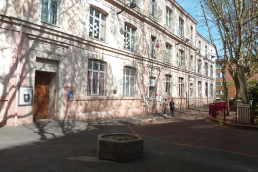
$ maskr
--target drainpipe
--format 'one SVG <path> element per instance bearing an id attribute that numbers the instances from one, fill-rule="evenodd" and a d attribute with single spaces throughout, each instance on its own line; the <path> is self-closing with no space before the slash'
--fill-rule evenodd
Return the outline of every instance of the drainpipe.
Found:
<path id="1" fill-rule="evenodd" d="M 16 83 L 16 93 L 15 98 L 16 102 L 15 107 L 15 113 L 14 126 L 18 126 L 17 120 L 18 110 L 18 103 L 19 99 L 18 101 L 19 95 L 18 96 L 19 88 L 19 80 L 20 76 L 19 78 L 20 72 L 20 60 L 21 56 L 22 40 L 22 34 L 23 24 L 21 24 L 20 27 L 20 37 L 18 51 L 18 55 L 17 68 L 16 72 L 17 70 Z M 22 21 L 23 11 L 24 1 L 25 0 L 22 0 L 21 18 L 21 23 Z"/>

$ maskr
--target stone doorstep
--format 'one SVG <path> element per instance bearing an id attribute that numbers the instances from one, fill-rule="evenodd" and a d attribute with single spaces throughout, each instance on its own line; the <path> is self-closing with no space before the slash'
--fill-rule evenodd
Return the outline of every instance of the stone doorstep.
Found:
<path id="1" fill-rule="evenodd" d="M 209 116 L 210 117 L 207 117 L 209 121 L 215 122 L 218 123 L 218 124 L 223 126 L 227 126 L 231 128 L 245 128 L 258 130 L 258 126 L 251 125 L 245 124 L 236 124 L 228 121 L 220 120 L 217 119 L 213 117 Z"/>

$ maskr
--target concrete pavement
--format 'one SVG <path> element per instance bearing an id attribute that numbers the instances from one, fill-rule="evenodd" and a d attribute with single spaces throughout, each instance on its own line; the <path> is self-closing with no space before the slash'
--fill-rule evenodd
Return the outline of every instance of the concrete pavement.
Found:
<path id="1" fill-rule="evenodd" d="M 218 171 L 222 172 L 237 171 L 258 171 L 257 162 L 258 156 L 245 155 L 209 149 L 200 148 L 193 146 L 174 143 L 170 143 L 168 139 L 164 139 L 167 131 L 167 138 L 177 139 L 181 134 L 180 143 L 206 143 L 200 139 L 193 137 L 188 137 L 192 134 L 185 134 L 180 125 L 190 126 L 187 128 L 193 132 L 209 132 L 214 125 L 205 123 L 199 124 L 191 124 L 184 115 L 188 115 L 185 113 L 178 113 L 175 118 L 163 120 L 160 116 L 152 115 L 153 117 L 157 117 L 157 121 L 150 125 L 139 125 L 144 120 L 151 119 L 151 115 L 123 118 L 82 121 L 52 121 L 46 120 L 16 127 L 6 127 L 0 129 L 0 167 L 1 171 L 24 171 L 28 172 L 33 171 L 85 171 L 89 172 L 104 171 L 126 171 L 174 171 L 178 172 L 195 171 L 200 172 L 209 171 L 214 172 Z M 123 163 L 98 159 L 96 155 L 97 149 L 97 135 L 107 133 L 132 133 L 136 131 L 149 137 L 142 136 L 144 140 L 144 153 L 143 158 Z M 183 122 L 171 132 L 166 125 L 169 125 L 170 120 L 182 120 L 186 122 Z M 202 116 L 205 116 L 205 112 L 197 111 L 197 114 L 188 116 L 188 118 L 192 118 L 203 122 Z M 247 136 L 243 135 L 244 139 L 250 139 L 258 136 L 245 133 Z M 214 144 L 220 144 L 219 140 L 225 138 L 217 136 L 217 140 Z M 135 125 L 128 127 L 130 123 L 135 123 Z M 215 136 L 211 134 L 208 140 Z M 223 132 L 228 129 L 217 130 Z M 209 148 L 209 144 L 204 146 Z M 202 125 L 211 127 L 202 127 Z M 175 134 L 175 138 L 171 137 Z"/>

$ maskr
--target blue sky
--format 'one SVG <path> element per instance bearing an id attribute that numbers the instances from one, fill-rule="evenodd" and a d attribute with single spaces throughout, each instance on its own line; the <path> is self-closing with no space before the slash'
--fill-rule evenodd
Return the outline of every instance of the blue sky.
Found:
<path id="1" fill-rule="evenodd" d="M 203 35 L 206 39 L 210 41 L 209 36 L 208 30 L 205 24 L 201 22 L 202 21 L 200 20 L 204 18 L 199 16 L 202 16 L 202 11 L 201 7 L 199 3 L 201 1 L 197 0 L 176 0 L 177 3 L 183 8 L 184 8 L 187 13 L 188 13 L 198 21 L 198 24 L 196 28 L 199 33 Z M 212 32 L 214 39 L 218 38 L 218 32 L 214 29 L 212 29 Z M 218 50 L 222 48 L 222 47 L 219 42 L 220 41 L 215 41 L 215 45 L 217 46 Z"/>

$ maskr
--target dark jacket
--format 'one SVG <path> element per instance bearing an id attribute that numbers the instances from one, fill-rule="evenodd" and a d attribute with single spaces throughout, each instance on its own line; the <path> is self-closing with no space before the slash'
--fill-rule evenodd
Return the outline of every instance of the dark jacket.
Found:
<path id="1" fill-rule="evenodd" d="M 174 102 L 170 102 L 170 109 L 174 109 L 175 102 L 174 104 Z"/>

